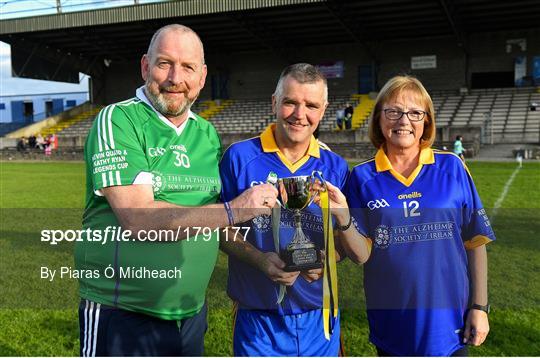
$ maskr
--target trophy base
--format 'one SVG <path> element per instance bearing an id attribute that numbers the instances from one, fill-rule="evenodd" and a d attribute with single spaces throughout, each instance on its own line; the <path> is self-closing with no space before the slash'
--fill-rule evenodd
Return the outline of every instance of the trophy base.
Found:
<path id="1" fill-rule="evenodd" d="M 304 271 L 308 270 L 315 269 L 323 268 L 323 263 L 321 262 L 314 262 L 316 263 L 300 265 L 286 266 L 286 267 L 282 269 L 286 272 Z"/>
<path id="2" fill-rule="evenodd" d="M 286 266 L 282 269 L 287 272 L 302 271 L 314 269 L 318 269 L 323 267 L 320 250 L 313 248 L 298 248 L 300 249 L 286 250 L 282 250 L 280 255 Z"/>

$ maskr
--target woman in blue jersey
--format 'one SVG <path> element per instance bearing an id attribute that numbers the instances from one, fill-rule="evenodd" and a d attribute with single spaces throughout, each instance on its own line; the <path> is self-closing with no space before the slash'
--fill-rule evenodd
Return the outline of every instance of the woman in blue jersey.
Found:
<path id="1" fill-rule="evenodd" d="M 378 150 L 375 157 L 354 167 L 343 193 L 331 185 L 329 191 L 343 245 L 351 259 L 358 264 L 364 264 L 364 284 L 371 342 L 375 345 L 380 356 L 463 356 L 468 354 L 467 345 L 481 345 L 488 335 L 487 258 L 485 244 L 495 239 L 493 232 L 469 172 L 460 158 L 451 153 L 430 149 L 435 137 L 435 119 L 432 100 L 420 81 L 410 76 L 397 76 L 388 81 L 378 95 L 369 127 L 370 140 Z"/>

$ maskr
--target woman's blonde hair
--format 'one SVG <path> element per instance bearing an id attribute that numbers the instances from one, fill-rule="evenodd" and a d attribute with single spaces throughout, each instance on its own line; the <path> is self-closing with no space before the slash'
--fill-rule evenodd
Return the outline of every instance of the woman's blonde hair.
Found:
<path id="1" fill-rule="evenodd" d="M 388 102 L 392 99 L 397 97 L 404 91 L 410 91 L 417 95 L 424 108 L 427 113 L 424 122 L 424 131 L 420 141 L 421 148 L 425 148 L 429 147 L 433 144 L 436 135 L 435 116 L 432 99 L 422 84 L 417 78 L 407 75 L 402 75 L 391 78 L 383 87 L 380 91 L 376 99 L 369 125 L 369 137 L 372 143 L 376 148 L 380 148 L 384 144 L 386 140 L 381 130 L 380 120 L 383 110 L 384 103 Z"/>

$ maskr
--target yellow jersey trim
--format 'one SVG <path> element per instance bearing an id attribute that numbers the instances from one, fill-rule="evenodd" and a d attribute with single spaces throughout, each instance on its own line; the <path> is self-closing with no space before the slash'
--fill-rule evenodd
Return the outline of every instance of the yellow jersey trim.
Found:
<path id="1" fill-rule="evenodd" d="M 466 250 L 471 250 L 491 242 L 492 240 L 485 236 L 481 235 L 476 235 L 471 239 L 463 242 Z"/>
<path id="2" fill-rule="evenodd" d="M 456 153 L 451 152 L 435 150 L 434 152 L 438 154 L 443 154 L 452 155 L 459 159 L 462 163 L 466 171 L 471 179 L 472 179 L 472 176 L 466 164 L 466 163 L 463 162 L 460 157 L 455 154 Z"/>
<path id="3" fill-rule="evenodd" d="M 316 141 L 318 142 L 320 149 L 321 149 L 329 151 L 332 151 L 329 146 L 325 143 L 319 140 Z"/>
<path id="4" fill-rule="evenodd" d="M 371 162 L 375 160 L 374 156 L 373 158 L 368 159 L 361 162 L 355 165 L 353 168 L 359 167 L 360 166 Z"/>
<path id="5" fill-rule="evenodd" d="M 395 170 L 383 149 L 382 150 L 382 146 L 377 152 L 375 157 L 376 167 L 377 172 L 388 171 L 400 182 L 404 185 L 408 187 L 412 184 L 422 169 L 423 165 L 427 164 L 431 164 L 435 163 L 434 154 L 432 148 L 426 148 L 422 149 L 420 153 L 419 164 L 414 170 L 408 178 L 405 177 Z"/>
<path id="6" fill-rule="evenodd" d="M 294 163 L 290 162 L 279 148 L 275 140 L 275 124 L 271 124 L 264 130 L 260 136 L 261 143 L 263 151 L 267 153 L 274 152 L 276 153 L 283 164 L 293 173 L 299 169 L 308 161 L 310 157 L 320 158 L 320 147 L 318 142 L 312 135 L 308 149 L 305 155 L 296 162 Z"/>
<path id="7" fill-rule="evenodd" d="M 371 255 L 373 243 L 371 238 L 367 237 L 365 237 L 363 238 L 367 241 L 366 242 L 368 249 L 368 257 L 372 256 Z"/>

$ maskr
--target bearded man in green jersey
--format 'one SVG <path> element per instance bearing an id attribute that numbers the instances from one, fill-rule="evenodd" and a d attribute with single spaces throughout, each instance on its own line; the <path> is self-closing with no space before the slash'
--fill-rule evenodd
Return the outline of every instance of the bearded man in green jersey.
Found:
<path id="1" fill-rule="evenodd" d="M 141 59 L 141 70 L 145 85 L 138 89 L 134 98 L 107 106 L 98 115 L 88 136 L 85 148 L 87 168 L 86 206 L 83 218 L 83 227 L 88 234 L 84 241 L 76 243 L 75 265 L 80 272 L 80 352 L 82 356 L 109 355 L 198 356 L 203 354 L 203 341 L 206 324 L 205 292 L 217 257 L 219 228 L 246 221 L 265 212 L 269 214 L 275 203 L 277 192 L 269 183 L 253 187 L 227 203 L 217 204 L 221 187 L 218 165 L 221 154 L 221 144 L 217 132 L 211 124 L 189 110 L 205 83 L 207 73 L 202 42 L 194 31 L 182 25 L 168 25 L 154 33 L 147 52 Z"/>

